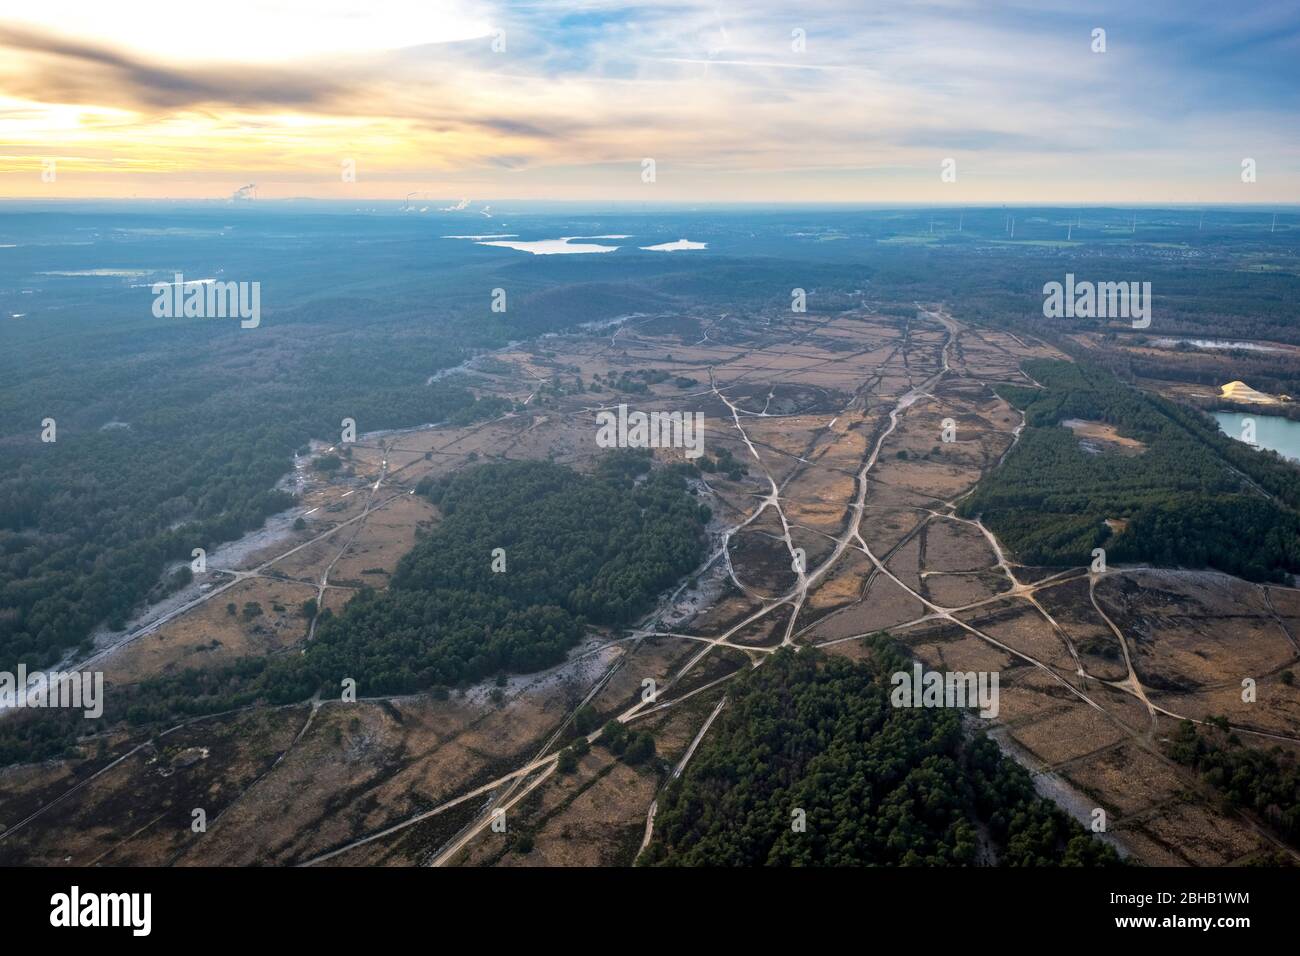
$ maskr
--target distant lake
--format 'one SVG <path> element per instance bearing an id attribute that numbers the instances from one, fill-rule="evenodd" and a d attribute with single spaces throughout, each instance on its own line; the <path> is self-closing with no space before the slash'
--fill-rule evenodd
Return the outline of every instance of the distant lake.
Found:
<path id="1" fill-rule="evenodd" d="M 1250 413 L 1226 412 L 1214 412 L 1214 416 L 1223 432 L 1230 437 L 1240 440 L 1242 433 L 1242 420 L 1248 417 L 1255 420 L 1256 444 L 1263 448 L 1273 450 L 1290 459 L 1300 462 L 1300 423 L 1282 417 Z"/>
<path id="2" fill-rule="evenodd" d="M 494 235 L 443 235 L 443 239 L 461 239 L 474 241 L 477 245 L 507 248 L 539 255 L 604 253 L 617 251 L 621 246 L 600 244 L 591 241 L 581 242 L 576 240 L 625 240 L 633 237 L 625 234 L 589 236 L 572 236 L 553 239 L 522 241 L 514 234 Z M 669 252 L 706 249 L 709 244 L 682 238 L 674 241 L 639 247 L 642 251 L 654 251 Z"/>
<path id="3" fill-rule="evenodd" d="M 602 235 L 600 236 L 582 236 L 562 237 L 558 239 L 527 241 L 476 241 L 477 245 L 501 247 L 527 252 L 535 255 L 603 253 L 617 251 L 618 246 L 610 246 L 587 242 L 574 242 L 579 239 L 602 240 L 618 240 L 632 238 L 626 235 Z"/>
<path id="4" fill-rule="evenodd" d="M 699 250 L 707 248 L 707 243 L 693 241 L 686 239 L 680 239 L 673 242 L 667 242 L 649 246 L 645 246 L 639 247 L 643 250 L 650 251 L 662 251 L 669 252 L 687 250 Z"/>

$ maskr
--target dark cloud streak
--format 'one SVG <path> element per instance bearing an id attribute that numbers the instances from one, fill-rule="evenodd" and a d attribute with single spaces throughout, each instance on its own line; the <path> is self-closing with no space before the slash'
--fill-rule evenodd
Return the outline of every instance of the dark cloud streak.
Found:
<path id="1" fill-rule="evenodd" d="M 339 102 L 352 91 L 341 83 L 306 71 L 247 65 L 185 69 L 146 63 L 108 47 L 46 33 L 0 26 L 0 46 L 20 53 L 19 72 L 0 75 L 0 86 L 7 94 L 48 102 L 88 102 L 134 109 L 163 110 L 223 104 L 246 108 L 272 107 L 323 108 Z"/>

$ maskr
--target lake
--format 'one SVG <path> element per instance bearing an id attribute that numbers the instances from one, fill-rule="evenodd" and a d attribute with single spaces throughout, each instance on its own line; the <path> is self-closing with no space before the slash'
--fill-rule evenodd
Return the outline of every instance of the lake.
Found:
<path id="1" fill-rule="evenodd" d="M 579 239 L 602 240 L 618 240 L 632 238 L 626 235 L 602 235 L 600 236 L 575 236 L 556 239 L 527 241 L 477 241 L 478 245 L 508 248 L 537 255 L 604 253 L 616 251 L 620 246 L 610 246 L 587 242 L 574 242 Z"/>
<path id="2" fill-rule="evenodd" d="M 1256 444 L 1264 448 L 1276 451 L 1280 454 L 1295 461 L 1300 461 L 1300 423 L 1278 416 L 1249 413 L 1227 412 L 1214 412 L 1213 414 L 1223 432 L 1231 437 L 1240 440 L 1242 435 L 1242 420 L 1246 418 L 1254 418 Z"/>

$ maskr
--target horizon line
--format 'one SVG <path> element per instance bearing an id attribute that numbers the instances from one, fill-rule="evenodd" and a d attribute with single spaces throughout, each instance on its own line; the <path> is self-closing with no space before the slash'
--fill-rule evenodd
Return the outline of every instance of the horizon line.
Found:
<path id="1" fill-rule="evenodd" d="M 743 207 L 764 206 L 806 208 L 817 207 L 851 209 L 892 208 L 974 209 L 1067 207 L 1072 208 L 1118 208 L 1134 210 L 1183 208 L 1192 209 L 1300 209 L 1300 199 L 1276 202 L 1142 202 L 1104 201 L 1076 202 L 1051 200 L 1037 201 L 997 201 L 948 203 L 895 201 L 707 200 L 651 200 L 606 198 L 560 199 L 486 197 L 473 200 L 476 204 L 487 205 L 498 203 L 569 205 L 613 205 L 655 207 Z M 409 205 L 404 198 L 371 196 L 351 199 L 307 196 L 261 198 L 253 200 L 232 200 L 227 197 L 152 197 L 94 196 L 60 197 L 0 196 L 0 203 L 69 204 L 94 202 L 217 205 L 239 208 L 256 208 L 260 206 L 305 202 L 336 205 L 371 203 Z M 455 213 L 483 218 L 477 210 L 439 209 L 424 213 Z M 448 196 L 420 200 L 424 203 L 459 202 L 459 198 Z"/>

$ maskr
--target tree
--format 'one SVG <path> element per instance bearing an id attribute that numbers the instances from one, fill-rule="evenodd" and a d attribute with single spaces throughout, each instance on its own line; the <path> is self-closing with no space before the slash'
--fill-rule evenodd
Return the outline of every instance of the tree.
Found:
<path id="1" fill-rule="evenodd" d="M 797 654 L 783 648 L 729 683 L 728 702 L 681 776 L 669 782 L 659 799 L 654 841 L 642 861 L 648 865 L 845 866 L 857 865 L 952 866 L 975 865 L 981 830 L 1005 865 L 1113 865 L 1119 860 L 1112 848 L 1093 838 L 1051 802 L 1038 797 L 1029 774 L 986 737 L 967 738 L 955 709 L 895 708 L 890 701 L 890 674 L 911 668 L 911 660 L 885 636 L 868 640 L 869 655 L 861 664 L 806 648 Z M 643 748 L 640 731 L 629 740 L 623 759 L 631 761 Z M 806 830 L 791 827 L 792 809 L 804 811 Z"/>
<path id="2" fill-rule="evenodd" d="M 654 737 L 645 731 L 629 735 L 622 757 L 625 762 L 632 765 L 640 764 L 654 755 L 656 749 Z"/>
<path id="3" fill-rule="evenodd" d="M 584 705 L 574 714 L 574 727 L 581 734 L 586 735 L 592 732 L 599 724 L 599 717 L 596 711 L 589 705 Z"/>
<path id="4" fill-rule="evenodd" d="M 627 744 L 628 732 L 626 726 L 617 720 L 610 720 L 604 725 L 596 743 L 605 747 L 613 754 L 618 755 L 622 753 Z"/>

